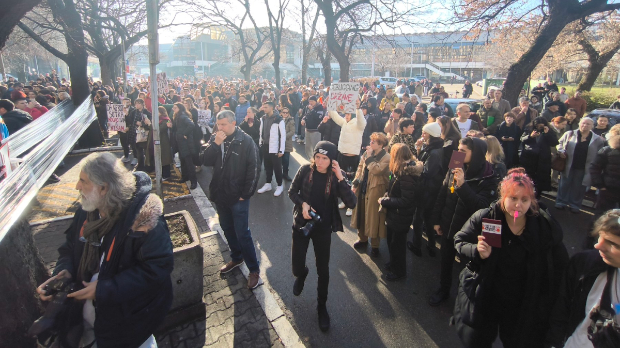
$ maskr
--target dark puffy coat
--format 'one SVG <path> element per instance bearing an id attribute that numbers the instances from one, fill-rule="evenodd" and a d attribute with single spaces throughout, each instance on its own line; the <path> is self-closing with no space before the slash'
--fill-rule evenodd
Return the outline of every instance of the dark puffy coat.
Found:
<path id="1" fill-rule="evenodd" d="M 194 124 L 187 114 L 182 112 L 178 114 L 173 123 L 177 149 L 181 158 L 193 155 L 196 150 L 194 140 Z"/>
<path id="2" fill-rule="evenodd" d="M 366 126 L 363 133 L 362 140 L 362 148 L 364 148 L 370 144 L 370 136 L 372 133 L 381 131 L 378 126 L 378 124 L 377 119 L 375 115 L 370 113 L 367 115 L 366 122 Z"/>
<path id="3" fill-rule="evenodd" d="M 434 202 L 442 185 L 443 161 L 444 142 L 441 138 L 431 137 L 430 143 L 424 146 L 419 154 L 418 159 L 424 164 L 423 172 L 421 176 L 421 186 L 424 193 L 420 197 L 424 198 L 416 202 L 424 205 L 432 206 L 432 202 Z"/>
<path id="4" fill-rule="evenodd" d="M 539 215 L 527 215 L 526 225 L 522 235 L 524 245 L 528 253 L 526 262 L 527 278 L 522 297 L 522 305 L 518 313 L 513 314 L 518 318 L 516 331 L 514 337 L 518 338 L 518 342 L 511 342 L 513 347 L 543 347 L 545 337 L 549 328 L 549 322 L 550 314 L 559 291 L 559 286 L 568 261 L 568 254 L 563 243 L 563 233 L 558 223 L 541 207 Z M 503 271 L 497 267 L 502 249 L 493 249 L 488 259 L 482 260 L 477 251 L 478 236 L 482 234 L 482 218 L 496 219 L 505 222 L 506 218 L 498 202 L 494 202 L 490 207 L 479 210 L 462 226 L 454 238 L 456 251 L 461 255 L 469 258 L 479 267 L 482 278 L 476 297 L 476 310 L 483 323 L 493 312 L 496 305 L 489 295 L 493 294 L 494 276 Z M 455 311 L 455 321 L 458 325 L 466 325 L 459 320 L 457 311 Z M 502 230 L 502 234 L 513 233 L 509 230 Z M 467 335 L 466 331 L 457 330 Z"/>
<path id="5" fill-rule="evenodd" d="M 381 201 L 381 206 L 387 209 L 386 218 L 386 224 L 389 228 L 393 228 L 398 230 L 409 229 L 415 212 L 415 205 L 416 201 L 421 199 L 422 188 L 420 184 L 420 176 L 423 170 L 423 163 L 419 161 L 411 161 L 403 170 L 401 174 L 397 175 L 393 174 L 388 186 L 387 198 Z"/>
<path id="6" fill-rule="evenodd" d="M 100 250 L 111 257 L 105 257 L 100 269 L 96 291 L 96 317 L 94 329 L 98 347 L 139 347 L 161 324 L 172 303 L 172 287 L 170 275 L 173 269 L 173 249 L 167 224 L 163 216 L 163 204 L 157 196 L 149 193 L 153 187 L 148 174 L 141 172 L 135 172 L 137 184 L 133 199 L 124 214 L 111 231 L 105 235 Z M 59 258 L 53 273 L 54 275 L 65 269 L 75 277 L 83 253 L 83 243 L 79 241 L 80 230 L 88 214 L 80 208 L 75 214 L 71 225 L 66 232 L 66 241 L 59 249 Z M 146 233 L 133 231 L 142 223 L 150 229 Z M 78 312 L 81 320 L 82 310 Z M 84 287 L 78 283 L 78 289 Z"/>
<path id="7" fill-rule="evenodd" d="M 444 138 L 443 151 L 442 171 L 441 175 L 442 179 L 446 175 L 451 157 L 454 151 L 458 151 L 458 149 L 460 138 L 460 132 L 456 131 L 456 132 L 450 134 L 449 133 L 445 140 Z"/>
<path id="8" fill-rule="evenodd" d="M 620 149 L 609 146 L 605 146 L 599 150 L 590 167 L 591 181 L 592 179 L 591 185 L 597 188 L 620 188 Z"/>
<path id="9" fill-rule="evenodd" d="M 542 133 L 537 137 L 531 137 L 532 128 L 529 124 L 525 129 L 521 137 L 521 144 L 519 160 L 519 164 L 525 169 L 528 176 L 534 181 L 537 193 L 551 190 L 551 146 L 555 146 L 559 143 L 555 132 L 551 129 L 546 133 Z"/>
<path id="10" fill-rule="evenodd" d="M 247 120 L 243 120 L 243 122 L 238 127 L 242 130 L 252 138 L 257 146 L 258 146 L 259 142 L 260 130 L 260 120 L 254 118 L 254 122 L 251 128 Z"/>
<path id="11" fill-rule="evenodd" d="M 545 342 L 547 347 L 563 347 L 567 339 L 570 337 L 585 318 L 586 305 L 588 296 L 598 276 L 607 270 L 608 266 L 603 260 L 598 250 L 588 250 L 574 255 L 569 262 L 565 273 L 559 288 L 559 294 L 556 299 L 554 307 L 551 313 L 550 326 Z"/>
<path id="12" fill-rule="evenodd" d="M 317 127 L 322 136 L 322 140 L 328 141 L 332 143 L 337 146 L 339 142 L 341 130 L 341 126 L 337 124 L 330 118 L 327 122 L 323 122 Z"/>
<path id="13" fill-rule="evenodd" d="M 9 136 L 13 134 L 28 124 L 33 121 L 32 116 L 26 112 L 22 110 L 18 109 L 13 110 L 8 112 L 1 116 L 9 132 Z"/>
<path id="14" fill-rule="evenodd" d="M 433 225 L 440 225 L 444 235 L 451 239 L 475 211 L 489 206 L 490 203 L 497 199 L 497 194 L 498 180 L 492 169 L 492 165 L 486 161 L 485 157 L 486 153 L 486 143 L 482 140 L 474 138 L 474 148 L 471 160 L 465 172 L 465 183 L 461 186 L 456 187 L 453 194 L 450 189 L 453 182 L 453 175 L 452 171 L 448 171 L 434 206 L 433 213 L 431 219 Z"/>
<path id="15" fill-rule="evenodd" d="M 304 164 L 297 172 L 292 182 L 288 191 L 289 197 L 295 205 L 293 209 L 293 228 L 300 229 L 309 221 L 304 219 L 302 211 L 302 204 L 310 202 L 313 183 L 310 180 L 313 170 L 310 164 Z M 342 220 L 338 207 L 338 198 L 340 198 L 347 208 L 353 209 L 356 205 L 357 199 L 351 188 L 347 180 L 338 181 L 335 174 L 331 174 L 331 185 L 329 198 L 333 207 L 332 218 L 332 232 L 344 231 Z M 342 171 L 344 177 L 346 172 Z M 323 190 L 325 188 L 316 188 Z"/>
<path id="16" fill-rule="evenodd" d="M 241 197 L 245 200 L 249 199 L 255 192 L 260 172 L 260 165 L 258 148 L 251 137 L 237 128 L 232 137 L 232 141 L 223 157 L 222 154 L 224 144 L 218 146 L 215 142 L 215 134 L 212 135 L 208 143 L 203 145 L 200 157 L 202 164 L 206 166 L 213 166 L 213 174 L 211 182 L 209 186 L 209 199 L 217 205 L 221 205 L 229 207 L 236 203 Z"/>

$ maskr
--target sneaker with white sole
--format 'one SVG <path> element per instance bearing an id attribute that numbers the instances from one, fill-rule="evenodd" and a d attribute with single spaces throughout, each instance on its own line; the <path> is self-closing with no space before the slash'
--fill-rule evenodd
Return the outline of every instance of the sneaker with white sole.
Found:
<path id="1" fill-rule="evenodd" d="M 352 216 L 352 209 L 347 209 L 346 213 L 344 214 L 347 216 Z"/>
<path id="2" fill-rule="evenodd" d="M 265 183 L 264 186 L 257 190 L 257 193 L 261 194 L 272 190 L 272 188 L 271 183 Z"/>
<path id="3" fill-rule="evenodd" d="M 278 197 L 279 196 L 282 194 L 284 189 L 283 190 L 283 185 L 279 185 L 281 186 L 277 186 L 275 193 L 274 191 L 274 196 Z"/>
<path id="4" fill-rule="evenodd" d="M 345 207 L 345 205 L 342 201 L 338 206 L 339 209 L 344 209 Z"/>

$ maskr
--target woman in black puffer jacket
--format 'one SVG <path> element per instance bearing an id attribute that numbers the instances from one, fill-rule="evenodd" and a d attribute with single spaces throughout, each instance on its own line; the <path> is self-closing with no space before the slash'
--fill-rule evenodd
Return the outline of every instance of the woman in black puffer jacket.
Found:
<path id="1" fill-rule="evenodd" d="M 385 275 L 386 280 L 396 280 L 406 276 L 406 251 L 405 246 L 406 238 L 415 210 L 414 203 L 422 198 L 420 188 L 420 176 L 423 170 L 423 163 L 416 160 L 406 144 L 398 143 L 393 145 L 390 154 L 390 169 L 392 176 L 388 186 L 388 191 L 386 196 L 379 199 L 380 207 L 387 210 L 386 215 L 387 238 L 390 257 L 389 266 Z"/>
<path id="2" fill-rule="evenodd" d="M 459 151 L 466 153 L 465 164 L 465 170 L 459 168 L 448 171 L 435 204 L 431 220 L 437 233 L 444 236 L 441 247 L 441 265 L 440 288 L 429 298 L 429 305 L 437 306 L 449 297 L 452 284 L 452 274 L 453 264 L 456 253 L 454 246 L 454 235 L 475 212 L 486 207 L 497 198 L 498 177 L 494 174 L 491 164 L 486 161 L 487 146 L 485 141 L 477 138 L 462 138 L 459 143 Z"/>
<path id="3" fill-rule="evenodd" d="M 173 112 L 173 132 L 175 135 L 177 148 L 181 164 L 182 179 L 179 182 L 184 183 L 189 180 L 191 183 L 191 189 L 195 189 L 197 186 L 197 181 L 195 168 L 193 164 L 192 157 L 195 153 L 196 150 L 194 144 L 194 123 L 190 118 L 183 104 L 176 102 L 172 108 Z"/>

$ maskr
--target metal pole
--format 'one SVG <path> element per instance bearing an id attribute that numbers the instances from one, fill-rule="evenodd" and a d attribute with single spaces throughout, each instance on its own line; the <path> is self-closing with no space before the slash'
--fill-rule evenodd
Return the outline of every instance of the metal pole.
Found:
<path id="1" fill-rule="evenodd" d="M 126 72 L 127 64 L 126 60 L 125 39 L 125 35 L 121 34 L 122 64 L 124 87 L 125 93 L 129 92 L 128 91 L 127 72 L 127 70 Z"/>
<path id="2" fill-rule="evenodd" d="M 38 65 L 38 61 L 36 55 L 34 56 L 35 60 L 35 63 L 37 74 L 41 74 L 40 73 Z"/>
<path id="3" fill-rule="evenodd" d="M 163 195 L 161 183 L 162 175 L 161 147 L 160 142 L 159 125 L 157 76 L 156 67 L 159 62 L 158 31 L 158 0 L 147 0 L 147 19 L 148 35 L 149 55 L 150 77 L 150 89 L 152 113 L 152 127 L 154 147 L 155 167 L 156 178 L 155 182 L 156 192 L 163 200 Z"/>

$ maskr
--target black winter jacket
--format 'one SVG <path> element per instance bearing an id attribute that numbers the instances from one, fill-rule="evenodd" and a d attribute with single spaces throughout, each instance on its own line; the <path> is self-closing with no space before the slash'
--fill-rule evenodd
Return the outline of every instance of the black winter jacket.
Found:
<path id="1" fill-rule="evenodd" d="M 360 149 L 360 151 L 370 144 L 370 135 L 375 132 L 379 132 L 383 130 L 378 127 L 377 117 L 373 114 L 368 113 L 370 114 L 366 115 L 368 116 L 366 120 L 366 126 L 363 133 L 362 140 L 362 149 Z"/>
<path id="2" fill-rule="evenodd" d="M 18 109 L 13 110 L 8 112 L 1 116 L 9 132 L 9 136 L 13 134 L 28 124 L 33 121 L 32 116 L 26 112 L 22 110 Z"/>
<path id="3" fill-rule="evenodd" d="M 177 148 L 180 157 L 183 158 L 195 154 L 196 150 L 194 139 L 194 134 L 195 124 L 189 117 L 186 113 L 180 113 L 176 118 L 173 123 L 173 131 L 175 135 Z"/>
<path id="4" fill-rule="evenodd" d="M 423 206 L 430 205 L 430 210 L 438 194 L 442 184 L 443 171 L 443 161 L 444 143 L 441 138 L 431 138 L 431 142 L 427 145 L 424 146 L 419 154 L 418 158 L 424 165 L 424 169 L 421 178 L 423 195 L 417 196 L 420 198 L 417 203 Z"/>
<path id="5" fill-rule="evenodd" d="M 209 166 L 213 166 L 213 174 L 211 182 L 209 186 L 209 199 L 217 205 L 219 204 L 224 206 L 229 207 L 236 203 L 241 197 L 245 200 L 249 199 L 255 192 L 260 172 L 260 165 L 258 148 L 251 137 L 239 129 L 236 129 L 232 136 L 232 140 L 225 154 L 222 154 L 224 147 L 224 143 L 218 146 L 215 142 L 215 134 L 212 135 L 208 143 L 203 145 L 200 157 L 202 165 Z"/>
<path id="6" fill-rule="evenodd" d="M 598 250 L 588 250 L 575 255 L 570 259 L 560 286 L 559 292 L 550 319 L 550 327 L 546 337 L 546 347 L 554 347 L 558 348 L 563 347 L 567 339 L 570 337 L 585 318 L 585 311 L 588 296 L 598 276 L 602 273 L 607 271 L 608 266 L 601 257 Z"/>
<path id="7" fill-rule="evenodd" d="M 415 211 L 415 205 L 416 201 L 421 199 L 422 195 L 422 189 L 420 177 L 424 168 L 423 162 L 418 161 L 411 161 L 403 170 L 400 175 L 393 174 L 388 186 L 387 197 L 381 201 L 381 205 L 387 209 L 386 218 L 386 225 L 397 230 L 409 230 Z"/>
<path id="8" fill-rule="evenodd" d="M 293 228 L 300 229 L 309 221 L 304 219 L 302 211 L 302 204 L 305 202 L 309 204 L 311 197 L 311 193 L 313 189 L 325 190 L 325 188 L 314 188 L 313 184 L 310 180 L 313 170 L 310 164 L 304 164 L 297 172 L 292 182 L 288 191 L 289 198 L 293 201 L 294 205 L 293 212 Z M 332 173 L 329 199 L 331 199 L 333 208 L 332 217 L 332 232 L 344 231 L 343 225 L 338 206 L 337 198 L 340 198 L 347 208 L 353 209 L 356 205 L 357 199 L 351 188 L 347 180 L 338 181 L 335 174 Z M 342 171 L 343 176 L 346 177 L 345 172 Z"/>
<path id="9" fill-rule="evenodd" d="M 592 181 L 591 185 L 597 188 L 609 188 L 620 189 L 620 149 L 616 149 L 609 146 L 605 146 L 599 150 L 595 158 L 591 164 L 590 171 Z"/>
<path id="10" fill-rule="evenodd" d="M 317 130 L 322 121 L 325 114 L 323 107 L 320 103 L 316 103 L 316 105 L 311 110 L 308 105 L 304 110 L 303 116 L 302 120 L 304 120 L 306 129 L 311 130 Z"/>
<path id="11" fill-rule="evenodd" d="M 534 182 L 536 187 L 536 192 L 551 191 L 551 147 L 559 144 L 556 133 L 551 129 L 546 133 L 542 133 L 537 137 L 531 137 L 532 127 L 527 125 L 521 137 L 521 152 L 519 158 L 519 163 Z"/>
<path id="12" fill-rule="evenodd" d="M 136 179 L 136 190 L 130 204 L 112 230 L 105 235 L 99 252 L 105 255 L 99 273 L 94 304 L 96 309 L 95 332 L 98 347 L 139 347 L 161 324 L 172 303 L 172 285 L 170 275 L 173 269 L 173 249 L 167 224 L 163 216 L 163 204 L 157 196 L 149 193 L 153 187 L 148 175 L 143 172 L 134 172 Z M 87 217 L 87 213 L 80 208 L 75 214 L 71 225 L 66 232 L 66 242 L 58 249 L 59 257 L 53 275 L 66 269 L 75 279 L 83 251 L 83 243 L 79 240 L 81 228 Z M 142 224 L 150 228 L 147 233 L 133 231 Z M 77 289 L 84 288 L 80 283 Z M 83 315 L 81 309 L 77 315 Z"/>
<path id="13" fill-rule="evenodd" d="M 252 127 L 250 127 L 246 119 L 238 126 L 242 130 L 247 134 L 251 136 L 257 146 L 258 146 L 259 142 L 260 132 L 260 120 L 255 118 Z"/>
<path id="14" fill-rule="evenodd" d="M 527 215 L 526 226 L 522 235 L 524 245 L 527 250 L 526 270 L 527 277 L 519 313 L 513 313 L 517 318 L 517 325 L 514 337 L 518 338 L 518 342 L 511 342 L 513 347 L 527 348 L 544 346 L 545 337 L 549 328 L 549 322 L 550 314 L 558 295 L 560 283 L 568 262 L 568 254 L 563 243 L 563 234 L 561 228 L 542 205 L 538 216 Z M 495 275 L 503 271 L 497 267 L 502 249 L 492 249 L 490 256 L 486 259 L 482 260 L 477 250 L 477 237 L 481 235 L 483 218 L 497 219 L 505 222 L 506 218 L 498 202 L 494 202 L 487 208 L 479 210 L 466 222 L 454 237 L 455 247 L 459 254 L 469 258 L 480 267 L 479 272 L 483 278 L 477 291 L 476 308 L 482 318 L 488 318 L 498 304 L 493 302 L 492 291 Z M 513 233 L 509 230 L 502 230 L 502 234 Z"/>
<path id="15" fill-rule="evenodd" d="M 318 129 L 321 134 L 321 139 L 332 143 L 337 146 L 338 146 L 341 131 L 341 127 L 337 124 L 330 118 L 327 122 L 323 123 L 322 121 L 318 128 Z"/>
<path id="16" fill-rule="evenodd" d="M 474 148 L 470 162 L 465 171 L 465 181 L 462 186 L 456 186 L 453 194 L 451 190 L 454 175 L 450 169 L 447 173 L 435 204 L 431 218 L 433 225 L 440 225 L 444 235 L 448 238 L 453 238 L 455 233 L 459 231 L 463 225 L 471 216 L 475 212 L 486 207 L 497 198 L 498 179 L 492 169 L 492 165 L 486 161 L 485 157 L 486 153 L 486 143 L 480 139 L 474 138 Z"/>

